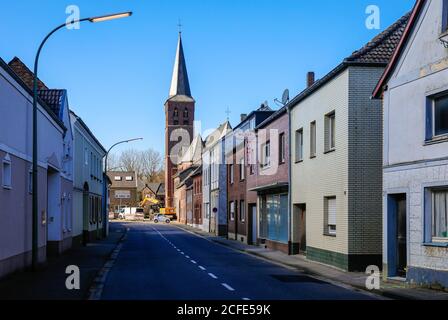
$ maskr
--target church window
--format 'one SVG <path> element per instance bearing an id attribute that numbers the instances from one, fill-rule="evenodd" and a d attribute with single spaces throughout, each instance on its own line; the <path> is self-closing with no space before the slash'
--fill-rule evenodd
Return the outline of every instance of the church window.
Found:
<path id="1" fill-rule="evenodd" d="M 174 117 L 178 117 L 178 110 L 176 107 L 174 110 L 174 114 L 173 115 Z"/>

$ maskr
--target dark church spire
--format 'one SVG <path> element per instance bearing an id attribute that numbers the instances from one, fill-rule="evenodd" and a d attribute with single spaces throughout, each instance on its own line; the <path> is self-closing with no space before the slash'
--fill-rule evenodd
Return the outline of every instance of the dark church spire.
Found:
<path id="1" fill-rule="evenodd" d="M 186 96 L 191 97 L 191 93 L 190 88 L 187 71 L 183 49 L 182 43 L 181 32 L 179 32 L 179 36 L 177 49 L 172 78 L 169 96 L 172 97 L 178 95 L 182 95 Z"/>

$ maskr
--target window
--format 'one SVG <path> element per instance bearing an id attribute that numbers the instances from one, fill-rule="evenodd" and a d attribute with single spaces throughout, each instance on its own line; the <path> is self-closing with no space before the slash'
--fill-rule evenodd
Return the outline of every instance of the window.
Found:
<path id="1" fill-rule="evenodd" d="M 173 114 L 174 117 L 178 117 L 179 113 L 177 108 L 175 108 Z"/>
<path id="2" fill-rule="evenodd" d="M 336 235 L 336 224 L 337 226 L 336 219 L 336 197 L 326 197 L 324 201 L 325 218 L 325 227 L 324 234 L 334 236 Z"/>
<path id="3" fill-rule="evenodd" d="M 303 129 L 300 129 L 296 131 L 296 139 L 295 144 L 296 142 L 296 148 L 295 161 L 298 162 L 303 161 Z"/>
<path id="4" fill-rule="evenodd" d="M 127 181 L 133 181 L 133 177 L 131 176 L 126 176 L 125 179 Z"/>
<path id="5" fill-rule="evenodd" d="M 285 133 L 281 133 L 279 136 L 279 163 L 282 164 L 286 162 L 286 157 L 285 159 L 286 151 L 286 142 Z"/>
<path id="6" fill-rule="evenodd" d="M 229 166 L 229 175 L 230 183 L 233 184 L 234 182 L 234 165 L 232 164 L 230 165 Z"/>
<path id="7" fill-rule="evenodd" d="M 28 190 L 29 194 L 32 194 L 33 190 L 33 173 L 32 168 L 30 168 L 28 174 Z"/>
<path id="8" fill-rule="evenodd" d="M 230 213 L 229 218 L 230 216 L 230 221 L 234 221 L 235 219 L 235 202 L 231 201 L 233 202 L 230 202 Z"/>
<path id="9" fill-rule="evenodd" d="M 116 181 L 122 181 L 122 177 L 120 176 L 115 176 L 114 179 Z"/>
<path id="10" fill-rule="evenodd" d="M 288 243 L 288 225 L 289 221 L 288 214 L 288 198 L 287 194 L 274 194 L 272 195 L 264 195 L 260 197 L 260 206 L 259 210 L 260 214 L 259 219 L 259 229 L 261 238 L 267 239 L 284 243 Z"/>
<path id="11" fill-rule="evenodd" d="M 314 120 L 310 125 L 310 158 L 312 158 L 316 157 L 316 123 Z"/>
<path id="12" fill-rule="evenodd" d="M 325 152 L 327 152 L 335 150 L 335 131 L 336 129 L 335 124 L 336 126 L 335 119 L 335 112 L 326 115 L 325 118 Z"/>
<path id="13" fill-rule="evenodd" d="M 431 226 L 432 232 L 432 242 L 448 242 L 448 189 L 435 189 L 431 191 L 431 204 L 432 222 Z"/>
<path id="14" fill-rule="evenodd" d="M 9 154 L 6 154 L 6 155 L 3 160 L 2 165 L 2 183 L 3 187 L 7 189 L 11 189 L 12 185 L 12 169 L 11 160 Z"/>
<path id="15" fill-rule="evenodd" d="M 442 17 L 442 33 L 448 31 L 448 0 L 443 0 Z"/>
<path id="16" fill-rule="evenodd" d="M 245 222 L 246 218 L 245 209 L 245 202 L 246 201 L 242 200 L 240 202 L 240 222 Z"/>
<path id="17" fill-rule="evenodd" d="M 240 180 L 243 181 L 245 180 L 245 161 L 244 157 L 240 159 L 239 171 L 240 175 Z"/>
<path id="18" fill-rule="evenodd" d="M 174 120 L 173 123 L 173 125 L 179 125 L 179 121 L 178 120 Z"/>
<path id="19" fill-rule="evenodd" d="M 434 112 L 433 110 L 434 118 L 434 136 L 436 136 L 448 134 L 448 95 L 438 98 L 434 99 Z"/>
<path id="20" fill-rule="evenodd" d="M 187 108 L 185 108 L 183 113 L 183 117 L 186 118 L 190 117 L 189 116 L 189 113 Z"/>
<path id="21" fill-rule="evenodd" d="M 86 148 L 84 154 L 84 159 L 85 165 L 88 165 L 88 152 Z"/>
<path id="22" fill-rule="evenodd" d="M 249 167 L 250 171 L 250 175 L 256 174 L 255 173 L 255 168 L 253 164 L 252 163 Z"/>
<path id="23" fill-rule="evenodd" d="M 265 143 L 262 149 L 262 159 L 261 166 L 264 167 L 269 167 L 270 165 L 270 158 L 271 152 L 270 145 L 270 141 L 269 141 Z"/>

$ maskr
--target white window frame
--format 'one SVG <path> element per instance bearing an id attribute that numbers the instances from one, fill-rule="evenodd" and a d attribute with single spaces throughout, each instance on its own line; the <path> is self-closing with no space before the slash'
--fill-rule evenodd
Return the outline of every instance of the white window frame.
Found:
<path id="1" fill-rule="evenodd" d="M 125 179 L 127 181 L 132 181 L 135 179 L 131 176 L 126 176 Z"/>
<path id="2" fill-rule="evenodd" d="M 240 181 L 244 181 L 245 179 L 245 160 L 243 156 L 240 160 L 240 164 L 239 162 L 240 168 Z"/>
<path id="3" fill-rule="evenodd" d="M 316 157 L 317 153 L 317 126 L 316 121 L 312 121 L 310 124 L 310 158 L 312 158 Z"/>
<path id="4" fill-rule="evenodd" d="M 431 236 L 432 242 L 437 243 L 447 243 L 448 241 L 448 234 L 447 237 L 438 237 L 434 235 L 435 221 L 435 209 L 436 211 L 435 204 L 435 199 L 436 193 L 437 193 L 441 192 L 446 194 L 445 197 L 446 197 L 445 202 L 446 209 L 444 210 L 448 211 L 448 189 L 443 188 L 437 189 L 435 188 L 430 190 L 431 194 Z"/>
<path id="5" fill-rule="evenodd" d="M 335 129 L 336 123 L 336 116 L 334 112 L 328 115 L 328 146 L 329 150 L 333 150 L 335 149 L 336 139 L 335 135 L 336 133 L 336 127 Z"/>
<path id="6" fill-rule="evenodd" d="M 229 215 L 230 221 L 234 221 L 235 219 L 235 201 L 231 201 L 230 204 L 230 206 L 229 211 L 230 209 Z"/>
<path id="7" fill-rule="evenodd" d="M 245 202 L 244 200 L 240 200 L 240 209 L 239 207 L 240 213 L 240 222 L 245 222 L 246 220 L 246 213 Z"/>
<path id="8" fill-rule="evenodd" d="M 120 176 L 115 176 L 114 179 L 114 181 L 122 181 L 122 177 Z"/>
<path id="9" fill-rule="evenodd" d="M 262 147 L 262 158 L 261 167 L 264 168 L 269 168 L 271 164 L 271 152 L 270 141 L 267 141 Z"/>
<path id="10" fill-rule="evenodd" d="M 12 163 L 8 153 L 3 159 L 2 164 L 2 185 L 4 189 L 12 189 Z"/>
<path id="11" fill-rule="evenodd" d="M 234 165 L 232 164 L 230 164 L 229 167 L 230 184 L 234 184 Z"/>
<path id="12" fill-rule="evenodd" d="M 296 141 L 296 151 L 295 158 L 296 156 L 295 162 L 299 162 L 303 161 L 304 155 L 304 135 L 303 128 L 299 128 L 301 129 L 296 130 L 296 137 L 295 135 Z"/>
<path id="13" fill-rule="evenodd" d="M 280 164 L 282 164 L 286 162 L 286 137 L 285 132 L 281 132 L 279 136 L 279 149 L 280 153 L 279 158 Z"/>
<path id="14" fill-rule="evenodd" d="M 445 94 L 439 97 L 435 97 L 432 101 L 432 135 L 434 138 L 448 136 L 448 132 L 444 133 L 436 134 L 436 100 L 445 99 L 447 99 L 448 101 L 448 94 Z"/>
<path id="15" fill-rule="evenodd" d="M 336 197 L 325 197 L 326 204 L 325 207 L 326 213 L 325 211 L 326 227 L 325 225 L 326 230 L 326 234 L 332 236 L 336 236 L 337 232 L 337 201 Z M 330 208 L 330 203 L 334 204 L 334 208 Z"/>

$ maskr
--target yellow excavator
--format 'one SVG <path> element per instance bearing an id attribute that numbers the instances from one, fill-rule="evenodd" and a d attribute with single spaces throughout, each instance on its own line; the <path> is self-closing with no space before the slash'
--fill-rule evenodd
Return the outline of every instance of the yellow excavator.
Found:
<path id="1" fill-rule="evenodd" d="M 139 206 L 143 208 L 149 203 L 152 206 L 156 206 L 158 207 L 160 203 L 160 201 L 148 195 L 140 202 Z"/>

